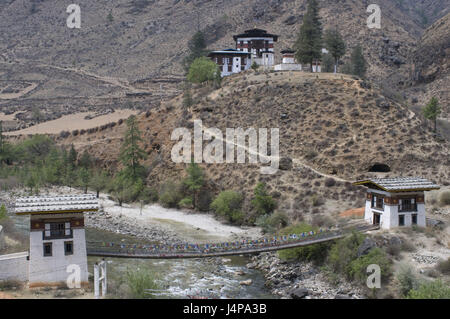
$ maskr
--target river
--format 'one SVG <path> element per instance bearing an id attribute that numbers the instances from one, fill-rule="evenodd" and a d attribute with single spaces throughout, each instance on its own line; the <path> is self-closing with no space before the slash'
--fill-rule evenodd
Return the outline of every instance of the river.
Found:
<path id="1" fill-rule="evenodd" d="M 264 277 L 260 271 L 246 268 L 246 264 L 250 262 L 249 256 L 232 256 L 225 258 L 220 257 L 197 259 L 175 259 L 163 260 L 139 259 L 107 258 L 108 285 L 111 291 L 116 292 L 126 277 L 127 272 L 139 269 L 147 270 L 155 274 L 160 290 L 153 298 L 187 298 L 191 296 L 198 296 L 214 298 L 280 298 L 272 293 L 264 285 Z M 86 241 L 97 241 L 147 244 L 148 241 L 110 231 L 86 227 Z M 17 228 L 26 233 L 29 231 L 29 216 L 12 216 Z M 93 264 L 101 259 L 93 256 L 88 258 L 88 268 L 91 275 L 93 272 Z M 250 285 L 245 285 L 240 282 L 252 280 Z M 201 239 L 208 240 L 207 234 L 203 233 Z M 210 242 L 218 241 L 216 237 L 212 235 Z M 117 294 L 112 293 L 110 297 L 121 297 Z M 173 223 L 167 221 L 168 227 L 173 227 Z M 179 224 L 175 230 L 180 231 Z M 172 213 L 177 213 L 174 209 Z M 184 234 L 179 234 L 181 238 Z"/>

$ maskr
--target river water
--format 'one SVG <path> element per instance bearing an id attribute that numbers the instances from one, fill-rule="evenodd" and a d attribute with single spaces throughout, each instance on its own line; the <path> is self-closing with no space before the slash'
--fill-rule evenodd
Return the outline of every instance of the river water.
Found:
<path id="1" fill-rule="evenodd" d="M 164 260 L 116 258 L 107 258 L 107 270 L 109 286 L 116 289 L 126 276 L 127 272 L 142 269 L 152 272 L 156 275 L 159 291 L 155 298 L 189 298 L 189 296 L 216 298 L 279 298 L 271 293 L 264 285 L 264 277 L 260 271 L 246 268 L 246 264 L 251 260 L 245 256 L 231 256 L 226 258 L 221 257 L 197 259 L 172 259 Z M 90 228 L 86 228 L 86 241 L 95 241 L 133 243 L 146 244 L 145 240 L 108 231 Z M 29 216 L 11 216 L 17 228 L 26 233 L 29 233 Z M 100 257 L 88 257 L 88 265 L 89 273 L 93 274 L 93 266 L 95 262 L 100 261 Z M 240 282 L 249 280 L 253 282 L 249 285 L 241 285 Z"/>

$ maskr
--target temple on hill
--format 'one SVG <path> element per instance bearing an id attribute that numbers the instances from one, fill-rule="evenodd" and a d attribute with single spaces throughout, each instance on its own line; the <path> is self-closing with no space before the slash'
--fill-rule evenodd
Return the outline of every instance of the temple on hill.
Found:
<path id="1" fill-rule="evenodd" d="M 441 187 L 423 178 L 413 177 L 399 177 L 397 178 L 384 178 L 364 180 L 355 182 L 354 185 L 362 185 L 367 187 L 366 200 L 364 219 L 371 224 L 378 225 L 384 229 L 388 229 L 396 227 L 411 226 L 415 225 L 425 227 L 426 225 L 425 200 L 425 191 L 435 190 Z"/>
<path id="2" fill-rule="evenodd" d="M 247 30 L 243 33 L 232 36 L 236 44 L 236 49 L 245 52 L 250 52 L 252 55 L 252 61 L 261 66 L 268 68 L 272 67 L 274 64 L 274 43 L 278 41 L 278 35 L 268 33 L 266 30 L 254 28 L 254 29 Z"/>
<path id="3" fill-rule="evenodd" d="M 222 77 L 226 76 L 246 70 L 250 68 L 252 62 L 251 53 L 238 50 L 234 49 L 227 49 L 223 50 L 215 51 L 210 52 L 208 56 L 218 65 L 221 72 Z"/>
<path id="4" fill-rule="evenodd" d="M 248 70 L 254 63 L 266 70 L 285 71 L 295 71 L 310 70 L 313 72 L 321 72 L 321 60 L 314 60 L 311 66 L 303 66 L 295 60 L 295 51 L 291 49 L 281 50 L 282 60 L 281 64 L 275 65 L 275 56 L 274 45 L 278 40 L 278 35 L 272 34 L 262 29 L 254 28 L 233 36 L 236 45 L 235 49 L 228 49 L 211 51 L 208 56 L 219 66 L 222 77 Z M 322 53 L 328 53 L 327 49 L 322 49 Z"/>

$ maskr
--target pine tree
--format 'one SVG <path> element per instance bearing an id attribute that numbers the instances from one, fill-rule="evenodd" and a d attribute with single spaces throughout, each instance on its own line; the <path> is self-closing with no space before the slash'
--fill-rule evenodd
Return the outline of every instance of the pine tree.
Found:
<path id="1" fill-rule="evenodd" d="M 90 174 L 88 170 L 84 167 L 81 167 L 78 172 L 79 181 L 80 187 L 81 185 L 84 189 L 84 193 L 87 194 L 87 190 L 90 182 Z"/>
<path id="2" fill-rule="evenodd" d="M 431 120 L 434 122 L 434 132 L 438 131 L 437 130 L 437 119 L 441 112 L 441 108 L 439 104 L 438 100 L 436 97 L 432 97 L 428 104 L 422 109 L 424 115 L 426 119 Z"/>
<path id="3" fill-rule="evenodd" d="M 362 47 L 358 44 L 353 50 L 351 56 L 352 74 L 361 77 L 362 79 L 365 75 L 367 67 L 366 65 L 366 61 L 364 57 Z"/>
<path id="4" fill-rule="evenodd" d="M 90 154 L 86 151 L 84 151 L 79 161 L 79 166 L 83 167 L 87 169 L 90 169 L 93 163 L 93 160 Z"/>
<path id="5" fill-rule="evenodd" d="M 263 215 L 272 213 L 275 208 L 276 203 L 275 202 L 271 196 L 267 193 L 266 186 L 264 183 L 258 183 L 255 189 L 254 190 L 254 197 L 251 202 L 258 214 Z"/>
<path id="6" fill-rule="evenodd" d="M 120 159 L 125 168 L 121 173 L 135 181 L 143 176 L 144 172 L 144 167 L 140 163 L 141 160 L 145 160 L 147 157 L 145 151 L 138 144 L 143 142 L 143 140 L 137 123 L 136 116 L 133 115 L 128 118 L 127 123 L 127 130 L 125 134 L 124 141 L 121 148 L 120 153 Z"/>
<path id="7" fill-rule="evenodd" d="M 193 101 L 191 93 L 191 87 L 189 82 L 186 82 L 184 86 L 183 101 L 183 105 L 185 108 L 189 108 L 193 103 Z"/>
<path id="8" fill-rule="evenodd" d="M 204 35 L 202 31 L 197 31 L 189 41 L 188 44 L 189 54 L 183 61 L 183 65 L 186 72 L 187 73 L 193 61 L 198 58 L 206 55 L 207 51 L 206 50 L 206 41 Z"/>
<path id="9" fill-rule="evenodd" d="M 96 192 L 97 199 L 99 197 L 99 193 L 106 188 L 110 181 L 110 179 L 108 175 L 105 171 L 101 171 L 97 170 L 94 173 L 90 182 L 90 185 Z"/>
<path id="10" fill-rule="evenodd" d="M 322 27 L 319 14 L 319 7 L 316 0 L 308 0 L 308 4 L 307 11 L 303 19 L 303 22 L 296 40 L 294 47 L 296 50 L 296 60 L 304 64 L 310 64 L 312 69 L 313 61 L 321 58 L 322 40 Z"/>
<path id="11" fill-rule="evenodd" d="M 344 41 L 340 33 L 337 29 L 333 29 L 331 30 L 327 30 L 325 33 L 324 39 L 326 47 L 326 48 L 334 59 L 334 73 L 337 73 L 337 66 L 340 58 L 345 54 L 346 50 L 346 46 Z"/>
<path id="12" fill-rule="evenodd" d="M 77 158 L 78 156 L 76 150 L 74 148 L 73 144 L 72 144 L 69 152 L 67 160 L 68 160 L 68 166 L 72 168 L 72 169 L 76 167 Z"/>
<path id="13" fill-rule="evenodd" d="M 322 72 L 326 72 L 328 73 L 333 72 L 335 64 L 334 63 L 335 61 L 332 55 L 328 53 L 322 55 Z"/>
<path id="14" fill-rule="evenodd" d="M 192 203 L 194 208 L 196 207 L 198 192 L 204 184 L 204 175 L 203 171 L 196 162 L 195 164 L 192 158 L 191 162 L 187 168 L 187 171 L 188 175 L 184 181 L 184 185 L 185 184 L 192 195 Z"/>

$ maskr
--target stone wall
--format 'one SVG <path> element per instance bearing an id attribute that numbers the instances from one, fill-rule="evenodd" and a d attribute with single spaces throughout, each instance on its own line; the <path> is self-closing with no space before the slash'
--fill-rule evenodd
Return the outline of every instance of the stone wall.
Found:
<path id="1" fill-rule="evenodd" d="M 21 253 L 16 253 L 4 255 L 0 255 L 0 280 L 13 280 L 28 281 L 28 258 L 29 252 L 19 252 Z"/>

